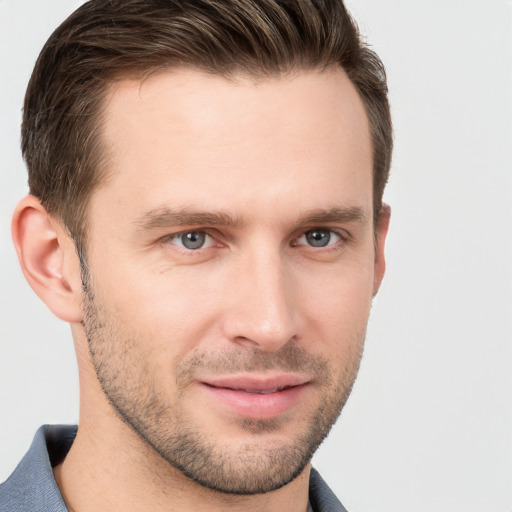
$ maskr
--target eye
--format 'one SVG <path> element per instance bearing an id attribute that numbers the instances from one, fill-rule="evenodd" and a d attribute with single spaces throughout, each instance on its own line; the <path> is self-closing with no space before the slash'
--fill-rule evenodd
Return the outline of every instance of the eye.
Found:
<path id="1" fill-rule="evenodd" d="M 335 244 L 341 240 L 341 236 L 333 231 L 326 229 L 313 229 L 306 232 L 298 238 L 296 244 L 299 245 L 308 245 L 317 248 L 321 248 L 331 246 Z"/>
<path id="2" fill-rule="evenodd" d="M 185 249 L 190 250 L 196 250 L 207 247 L 211 246 L 214 242 L 212 237 L 203 231 L 189 231 L 170 236 L 167 241 Z"/>

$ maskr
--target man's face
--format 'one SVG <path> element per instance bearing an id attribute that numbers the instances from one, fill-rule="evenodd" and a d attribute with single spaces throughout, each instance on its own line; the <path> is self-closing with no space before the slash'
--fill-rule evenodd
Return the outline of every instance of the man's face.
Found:
<path id="1" fill-rule="evenodd" d="M 358 369 L 372 297 L 383 273 L 382 253 L 375 254 L 372 218 L 372 154 L 367 117 L 356 91 L 342 71 L 308 72 L 257 82 L 241 77 L 234 82 L 185 69 L 155 75 L 142 82 L 126 81 L 114 86 L 107 98 L 104 127 L 105 146 L 110 148 L 109 179 L 93 193 L 89 207 L 87 260 L 89 269 L 84 305 L 84 325 L 95 370 L 108 400 L 137 434 L 173 466 L 207 487 L 231 493 L 258 493 L 273 490 L 292 480 L 302 471 L 336 419 L 350 391 Z"/>

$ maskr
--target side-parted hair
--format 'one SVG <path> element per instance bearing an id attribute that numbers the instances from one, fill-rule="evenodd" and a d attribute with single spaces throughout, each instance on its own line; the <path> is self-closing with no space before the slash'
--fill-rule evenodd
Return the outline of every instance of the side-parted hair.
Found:
<path id="1" fill-rule="evenodd" d="M 258 78 L 272 78 L 298 70 L 315 70 L 338 66 L 344 69 L 363 101 L 369 120 L 373 149 L 373 197 L 374 223 L 378 220 L 382 205 L 382 195 L 388 178 L 392 151 L 392 127 L 389 109 L 385 69 L 377 55 L 366 46 L 341 0 L 92 0 L 81 6 L 56 29 L 42 49 L 29 82 L 24 102 L 21 147 L 28 169 L 30 193 L 37 196 L 48 212 L 61 220 L 75 241 L 79 254 L 83 255 L 88 201 L 93 191 L 104 179 L 109 150 L 102 145 L 103 104 L 107 89 L 114 82 L 129 78 L 141 79 L 152 73 L 175 67 L 188 67 L 219 76 L 249 75 Z"/>

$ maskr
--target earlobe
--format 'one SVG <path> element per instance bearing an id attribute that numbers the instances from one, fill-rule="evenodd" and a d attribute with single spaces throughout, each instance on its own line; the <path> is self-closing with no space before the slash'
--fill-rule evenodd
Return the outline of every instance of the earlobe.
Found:
<path id="1" fill-rule="evenodd" d="M 82 318 L 81 307 L 81 285 L 79 263 L 73 242 L 62 226 L 60 222 L 49 214 L 36 197 L 29 195 L 22 199 L 16 207 L 12 221 L 12 236 L 22 271 L 31 287 L 56 316 L 70 323 L 80 322 Z"/>
<path id="2" fill-rule="evenodd" d="M 373 295 L 376 295 L 380 287 L 386 269 L 385 252 L 385 243 L 388 231 L 391 211 L 389 205 L 383 204 L 379 218 L 376 233 L 375 253 L 374 276 L 374 284 Z"/>

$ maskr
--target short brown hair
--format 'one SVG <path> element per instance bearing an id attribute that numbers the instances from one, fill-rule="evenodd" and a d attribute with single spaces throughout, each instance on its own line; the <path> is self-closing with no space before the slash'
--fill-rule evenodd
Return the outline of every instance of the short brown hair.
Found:
<path id="1" fill-rule="evenodd" d="M 102 102 L 108 85 L 119 79 L 138 77 L 174 66 L 189 66 L 206 72 L 225 76 L 239 72 L 259 77 L 276 76 L 298 69 L 314 69 L 336 66 L 343 68 L 361 96 L 368 115 L 373 145 L 373 188 L 374 220 L 378 219 L 382 205 L 382 194 L 388 178 L 392 148 L 392 128 L 388 102 L 385 70 L 378 56 L 363 43 L 356 26 L 340 0 L 93 0 L 81 6 L 55 30 L 41 51 L 29 83 L 24 104 L 22 132 L 22 152 L 28 168 L 30 192 L 38 197 L 47 210 L 63 221 L 82 254 L 88 201 L 93 190 L 101 182 L 106 152 L 101 144 Z"/>

